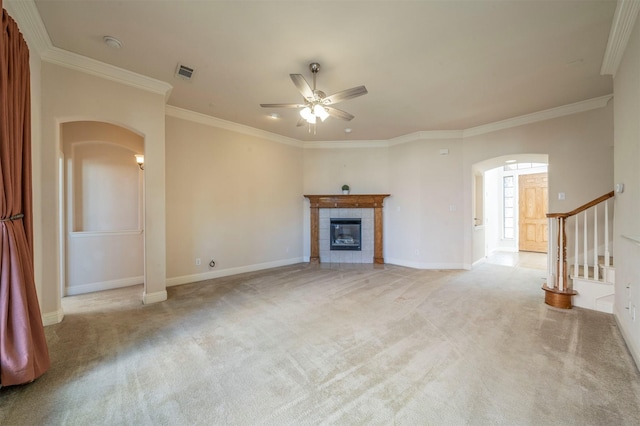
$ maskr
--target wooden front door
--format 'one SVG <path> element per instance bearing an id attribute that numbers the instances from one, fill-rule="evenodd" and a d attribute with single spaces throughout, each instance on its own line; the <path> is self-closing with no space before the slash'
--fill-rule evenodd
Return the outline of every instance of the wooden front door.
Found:
<path id="1" fill-rule="evenodd" d="M 519 175 L 519 250 L 546 253 L 548 248 L 548 222 L 546 216 L 548 208 L 548 178 L 547 173 L 538 173 L 540 174 Z"/>

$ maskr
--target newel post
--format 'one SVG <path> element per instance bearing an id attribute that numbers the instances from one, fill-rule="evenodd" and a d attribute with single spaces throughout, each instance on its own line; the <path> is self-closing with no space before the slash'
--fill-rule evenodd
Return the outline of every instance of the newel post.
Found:
<path id="1" fill-rule="evenodd" d="M 557 274 L 553 282 L 544 284 L 542 288 L 545 292 L 545 303 L 556 308 L 569 309 L 572 307 L 571 297 L 576 294 L 573 290 L 568 288 L 567 248 L 566 239 L 566 216 L 562 215 L 548 214 L 549 219 L 555 217 L 557 220 L 557 234 L 556 239 L 557 243 L 556 260 L 556 268 Z M 548 278 L 553 276 L 549 271 Z"/>
<path id="2" fill-rule="evenodd" d="M 568 276 L 567 270 L 566 249 L 566 230 L 565 226 L 566 222 L 566 217 L 558 217 L 558 273 L 557 282 L 555 286 L 558 290 L 563 291 L 567 290 Z"/>

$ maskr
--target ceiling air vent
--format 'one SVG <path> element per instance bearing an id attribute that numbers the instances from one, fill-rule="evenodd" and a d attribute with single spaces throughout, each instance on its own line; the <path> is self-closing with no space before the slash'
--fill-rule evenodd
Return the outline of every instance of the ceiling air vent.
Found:
<path id="1" fill-rule="evenodd" d="M 194 69 L 188 67 L 181 64 L 178 64 L 178 66 L 176 70 L 176 77 L 178 77 L 185 80 L 189 80 L 191 79 L 194 72 Z"/>

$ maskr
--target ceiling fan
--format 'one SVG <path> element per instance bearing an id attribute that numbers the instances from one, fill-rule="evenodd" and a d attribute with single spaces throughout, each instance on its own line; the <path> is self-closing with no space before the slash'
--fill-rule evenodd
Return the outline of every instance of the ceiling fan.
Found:
<path id="1" fill-rule="evenodd" d="M 353 119 L 354 115 L 336 108 L 329 106 L 345 100 L 357 97 L 368 93 L 366 86 L 358 86 L 338 92 L 328 96 L 323 92 L 316 89 L 316 76 L 320 69 L 320 64 L 313 62 L 309 66 L 313 76 L 313 89 L 307 82 L 301 74 L 290 74 L 292 81 L 304 98 L 304 103 L 300 104 L 260 104 L 261 107 L 268 108 L 301 108 L 300 113 L 301 117 L 296 126 L 301 126 L 307 123 L 310 125 L 315 125 L 318 118 L 323 121 L 330 116 L 348 121 Z"/>

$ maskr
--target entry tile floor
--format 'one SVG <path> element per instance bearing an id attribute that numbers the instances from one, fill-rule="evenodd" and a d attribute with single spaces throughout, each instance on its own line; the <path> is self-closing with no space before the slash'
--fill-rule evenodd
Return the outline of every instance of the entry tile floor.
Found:
<path id="1" fill-rule="evenodd" d="M 487 257 L 486 262 L 488 263 L 506 266 L 545 270 L 547 269 L 547 253 L 525 252 L 526 251 L 514 252 L 499 251 L 493 253 Z"/>

